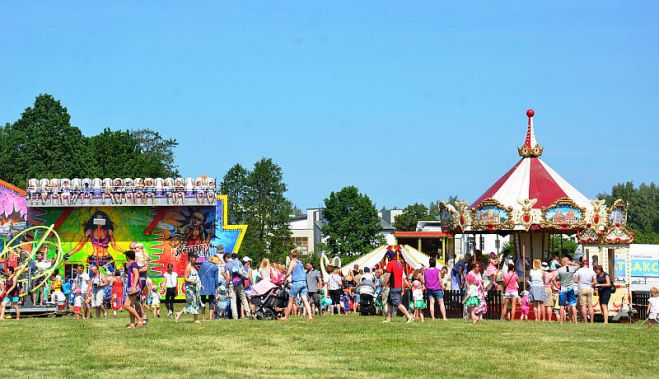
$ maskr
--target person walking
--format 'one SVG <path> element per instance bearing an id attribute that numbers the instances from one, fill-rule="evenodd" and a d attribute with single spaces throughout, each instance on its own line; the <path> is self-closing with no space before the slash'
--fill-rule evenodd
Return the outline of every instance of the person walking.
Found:
<path id="1" fill-rule="evenodd" d="M 186 307 L 175 315 L 175 321 L 178 322 L 183 313 L 193 314 L 193 323 L 200 323 L 198 316 L 202 306 L 200 293 L 202 286 L 200 278 L 197 270 L 194 266 L 196 262 L 196 255 L 189 253 L 188 256 L 188 261 L 184 275 L 186 303 Z"/>
<path id="2" fill-rule="evenodd" d="M 91 297 L 91 306 L 95 311 L 96 317 L 100 318 L 103 313 L 103 317 L 107 317 L 107 313 L 105 309 L 104 304 L 105 289 L 108 284 L 106 276 L 100 273 L 99 269 L 96 265 L 92 265 L 90 271 L 91 273 L 90 278 L 92 286 Z"/>
<path id="3" fill-rule="evenodd" d="M 202 263 L 199 270 L 200 281 L 203 287 L 200 292 L 202 305 L 202 320 L 205 320 L 208 309 L 209 311 L 209 319 L 215 319 L 215 298 L 217 286 L 218 274 L 218 270 L 217 263 L 219 260 L 215 255 L 208 260 Z"/>
<path id="4" fill-rule="evenodd" d="M 540 259 L 534 259 L 532 264 L 533 268 L 529 273 L 531 284 L 529 290 L 530 295 L 529 298 L 534 310 L 535 322 L 539 322 L 545 318 L 545 310 L 544 305 L 547 300 L 547 297 L 545 289 L 545 273 L 542 269 L 542 263 Z"/>
<path id="5" fill-rule="evenodd" d="M 16 274 L 15 273 L 15 268 L 11 266 L 7 268 L 8 275 L 5 281 L 4 290 L 0 294 L 2 299 L 0 302 L 0 321 L 4 321 L 5 315 L 5 310 L 7 305 L 14 306 L 16 319 L 18 321 L 20 318 L 19 287 Z"/>
<path id="6" fill-rule="evenodd" d="M 75 279 L 73 289 L 74 293 L 79 293 L 80 306 L 84 308 L 84 312 L 82 318 L 84 319 L 91 316 L 90 302 L 91 298 L 91 291 L 92 287 L 90 278 L 89 274 L 84 271 L 84 266 L 81 264 L 79 264 L 76 269 L 77 275 Z"/>
<path id="7" fill-rule="evenodd" d="M 386 256 L 389 260 L 385 268 L 383 284 L 389 288 L 389 292 L 387 300 L 388 303 L 386 319 L 382 322 L 391 322 L 394 315 L 397 309 L 406 316 L 408 324 L 413 322 L 414 318 L 401 303 L 403 285 L 407 285 L 407 287 L 411 287 L 411 285 L 405 276 L 402 264 L 397 260 L 394 252 L 388 249 Z"/>
<path id="8" fill-rule="evenodd" d="M 139 267 L 135 260 L 135 252 L 131 250 L 125 252 L 125 256 L 127 261 L 126 267 L 128 288 L 127 289 L 127 297 L 123 305 L 124 309 L 129 313 L 130 321 L 130 325 L 127 327 L 132 329 L 142 327 L 143 325 L 143 319 L 137 309 L 136 309 L 140 304 L 139 296 L 141 291 L 139 279 Z"/>
<path id="9" fill-rule="evenodd" d="M 293 249 L 289 254 L 290 260 L 290 264 L 285 277 L 291 277 L 291 286 L 289 294 L 289 300 L 288 305 L 285 310 L 284 317 L 279 320 L 288 320 L 294 304 L 295 298 L 299 295 L 304 306 L 304 312 L 302 315 L 304 318 L 304 313 L 307 313 L 309 321 L 313 320 L 313 317 L 307 296 L 308 292 L 306 280 L 306 275 L 305 270 L 302 264 L 297 258 L 297 250 Z"/>
<path id="10" fill-rule="evenodd" d="M 594 271 L 596 275 L 596 282 L 595 287 L 598 293 L 599 302 L 604 324 L 608 324 L 608 305 L 611 297 L 613 284 L 610 277 L 603 269 L 602 265 L 594 265 Z"/>
<path id="11" fill-rule="evenodd" d="M 435 258 L 429 258 L 429 267 L 423 271 L 423 281 L 425 285 L 427 295 L 429 302 L 429 310 L 432 320 L 435 320 L 435 301 L 437 301 L 441 315 L 443 320 L 446 320 L 446 312 L 443 298 L 442 279 L 442 273 L 440 269 L 436 268 L 436 262 Z"/>
<path id="12" fill-rule="evenodd" d="M 113 313 L 113 317 L 116 318 L 117 316 L 117 312 L 123 308 L 124 294 L 124 281 L 121 274 L 120 270 L 115 270 L 114 276 L 112 277 L 111 284 L 111 306 Z"/>
<path id="13" fill-rule="evenodd" d="M 314 314 L 317 312 L 320 314 L 320 290 L 322 287 L 321 275 L 319 271 L 315 269 L 314 265 L 311 261 L 306 264 L 306 281 L 308 293 L 309 302 L 311 306 L 311 313 Z"/>
<path id="14" fill-rule="evenodd" d="M 515 317 L 517 304 L 519 300 L 519 276 L 515 272 L 515 265 L 512 263 L 508 263 L 507 272 L 503 277 L 505 293 L 504 294 L 504 300 L 502 305 L 501 320 L 514 320 Z M 511 304 L 511 311 L 509 315 L 508 311 L 508 305 Z"/>
<path id="15" fill-rule="evenodd" d="M 580 303 L 581 313 L 584 323 L 593 323 L 594 319 L 593 294 L 594 290 L 593 286 L 597 283 L 595 273 L 589 266 L 589 260 L 582 260 L 582 267 L 578 269 L 574 275 L 574 278 L 578 286 L 578 302 Z"/>
<path id="16" fill-rule="evenodd" d="M 167 317 L 173 316 L 174 312 L 174 300 L 178 293 L 178 273 L 173 271 L 173 264 L 167 264 L 167 270 L 164 274 L 166 291 L 165 296 L 165 305 L 168 311 Z"/>

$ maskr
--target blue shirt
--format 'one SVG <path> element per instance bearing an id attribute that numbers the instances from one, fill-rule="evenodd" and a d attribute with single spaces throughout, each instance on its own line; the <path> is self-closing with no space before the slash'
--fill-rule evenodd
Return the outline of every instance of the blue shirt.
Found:
<path id="1" fill-rule="evenodd" d="M 232 284 L 235 286 L 242 284 L 242 277 L 239 273 L 242 269 L 242 263 L 237 259 L 233 259 L 225 265 L 225 271 L 229 273 L 231 280 Z M 234 268 L 236 268 L 236 272 L 234 272 Z"/>
<path id="2" fill-rule="evenodd" d="M 203 288 L 200 292 L 201 295 L 214 295 L 217 286 L 218 276 L 218 267 L 213 263 L 209 261 L 205 261 L 201 266 L 199 270 L 199 274 L 201 282 Z"/>
<path id="3" fill-rule="evenodd" d="M 296 259 L 294 262 L 296 262 L 296 264 L 294 268 L 291 276 L 293 282 L 304 281 L 306 284 L 306 271 L 300 261 Z"/>

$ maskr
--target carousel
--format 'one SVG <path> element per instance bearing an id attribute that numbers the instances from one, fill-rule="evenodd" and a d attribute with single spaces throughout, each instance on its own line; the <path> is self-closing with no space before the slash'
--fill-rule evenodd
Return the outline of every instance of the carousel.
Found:
<path id="1" fill-rule="evenodd" d="M 552 235 L 569 236 L 575 237 L 584 246 L 584 258 L 601 265 L 614 277 L 617 255 L 624 257 L 625 250 L 634 238 L 634 234 L 626 229 L 626 207 L 621 200 L 616 201 L 611 208 L 607 208 L 603 200 L 590 200 L 570 184 L 540 158 L 545 150 L 536 141 L 533 119 L 535 114 L 530 108 L 526 113 L 528 120 L 526 137 L 522 146 L 518 148 L 519 161 L 470 205 L 463 201 L 456 202 L 456 206 L 440 202 L 442 228 L 446 231 L 457 234 L 490 234 L 509 235 L 514 245 L 516 261 L 522 266 L 518 269 L 524 277 L 524 286 L 526 286 L 526 272 L 530 261 L 536 258 L 546 261 L 550 259 Z"/>

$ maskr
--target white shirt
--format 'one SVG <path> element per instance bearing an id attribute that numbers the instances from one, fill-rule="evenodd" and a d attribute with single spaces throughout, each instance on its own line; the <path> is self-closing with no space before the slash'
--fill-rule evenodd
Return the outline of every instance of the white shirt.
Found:
<path id="1" fill-rule="evenodd" d="M 35 262 L 35 266 L 41 270 L 43 271 L 48 270 L 51 266 L 51 262 L 45 259 L 44 260 Z"/>
<path id="2" fill-rule="evenodd" d="M 331 274 L 329 278 L 328 285 L 328 289 L 331 290 L 336 290 L 340 289 L 340 286 L 342 282 L 342 280 L 340 276 L 336 274 Z"/>
<path id="3" fill-rule="evenodd" d="M 659 314 L 659 297 L 651 297 L 649 300 L 649 304 L 651 305 L 650 309 L 650 313 L 657 314 Z"/>
<path id="4" fill-rule="evenodd" d="M 81 293 L 86 293 L 88 288 L 88 286 L 90 279 L 89 275 L 85 272 L 81 273 L 76 279 L 78 286 L 77 288 L 80 289 Z"/>
<path id="5" fill-rule="evenodd" d="M 592 283 L 596 275 L 592 269 L 588 267 L 582 267 L 576 271 L 575 275 L 578 276 L 577 289 L 586 288 L 593 288 Z"/>
<path id="6" fill-rule="evenodd" d="M 165 280 L 166 284 L 166 288 L 176 288 L 178 284 L 178 274 L 174 271 L 170 274 L 169 272 L 165 272 L 164 275 Z"/>

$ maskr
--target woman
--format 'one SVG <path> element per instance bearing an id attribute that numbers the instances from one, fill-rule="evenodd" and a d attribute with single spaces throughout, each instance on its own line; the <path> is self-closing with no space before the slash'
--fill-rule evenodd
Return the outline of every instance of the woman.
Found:
<path id="1" fill-rule="evenodd" d="M 547 296 L 545 290 L 545 273 L 542 269 L 542 263 L 540 259 L 533 259 L 533 268 L 529 274 L 531 284 L 530 287 L 530 297 L 529 299 L 532 303 L 535 316 L 535 323 L 545 319 L 545 309 L 544 304 L 547 300 Z"/>
<path id="2" fill-rule="evenodd" d="M 430 258 L 429 263 L 430 268 L 423 270 L 423 279 L 422 281 L 425 285 L 430 308 L 430 313 L 432 320 L 435 320 L 435 309 L 434 304 L 436 300 L 439 305 L 441 315 L 443 320 L 446 320 L 446 312 L 443 299 L 442 278 L 442 271 L 436 268 L 436 261 L 434 258 Z"/>
<path id="3" fill-rule="evenodd" d="M 485 286 L 485 282 L 482 275 L 483 271 L 483 267 L 481 262 L 477 261 L 473 263 L 473 268 L 469 272 L 465 278 L 470 277 L 478 288 L 478 293 L 479 305 L 474 309 L 474 313 L 482 319 L 484 314 L 487 312 L 486 291 Z"/>
<path id="4" fill-rule="evenodd" d="M 519 298 L 519 278 L 515 271 L 515 267 L 513 263 L 509 263 L 507 267 L 507 273 L 503 277 L 504 287 L 505 291 L 501 314 L 501 320 L 513 320 L 516 312 L 516 308 Z M 508 304 L 512 304 L 511 314 L 508 314 Z"/>
<path id="5" fill-rule="evenodd" d="M 91 241 L 93 252 L 87 259 L 88 266 L 95 265 L 106 270 L 110 273 L 114 273 L 115 267 L 113 258 L 109 253 L 109 246 L 119 253 L 124 251 L 116 244 L 114 236 L 114 224 L 106 213 L 102 211 L 96 211 L 85 224 L 83 228 L 84 236 L 80 243 L 71 250 L 67 255 L 71 256 L 81 250 L 87 243 Z M 95 225 L 93 221 L 97 219 L 101 219 L 105 221 L 105 225 Z"/>
<path id="6" fill-rule="evenodd" d="M 610 300 L 611 294 L 611 289 L 612 283 L 610 277 L 607 273 L 603 271 L 602 265 L 595 265 L 594 270 L 596 274 L 596 283 L 593 285 L 598 292 L 599 302 L 603 318 L 605 324 L 608 324 L 608 304 Z"/>
<path id="7" fill-rule="evenodd" d="M 178 322 L 183 313 L 193 314 L 193 323 L 201 323 L 198 319 L 200 308 L 201 310 L 201 301 L 200 292 L 202 288 L 201 282 L 197 270 L 194 266 L 196 262 L 196 255 L 192 254 L 188 254 L 188 261 L 184 275 L 186 306 L 183 310 L 177 313 L 175 317 L 175 321 Z"/>
<path id="8" fill-rule="evenodd" d="M 555 305 L 557 292 L 555 288 L 553 288 L 552 281 L 556 275 L 556 271 L 555 266 L 552 270 L 547 262 L 542 262 L 543 271 L 545 272 L 544 281 L 545 292 L 547 299 L 544 304 L 545 308 L 544 316 L 543 321 L 551 321 L 552 317 L 552 311 Z"/>
<path id="9" fill-rule="evenodd" d="M 260 275 L 261 280 L 266 280 L 271 281 L 272 274 L 272 270 L 269 259 L 267 258 L 263 258 L 259 266 L 258 271 Z"/>
<path id="10" fill-rule="evenodd" d="M 19 299 L 20 288 L 18 284 L 17 277 L 15 274 L 15 268 L 11 266 L 7 268 L 8 275 L 5 281 L 5 285 L 4 290 L 0 293 L 0 297 L 3 299 L 0 302 L 0 321 L 4 321 L 5 309 L 7 304 L 11 304 L 15 309 L 17 322 L 20 318 L 20 314 Z"/>
<path id="11" fill-rule="evenodd" d="M 330 307 L 330 314 L 334 314 L 334 310 L 336 310 L 337 314 L 340 314 L 341 308 L 341 289 L 343 284 L 339 269 L 335 268 L 328 280 L 328 288 L 330 297 L 332 304 Z"/>
<path id="12" fill-rule="evenodd" d="M 139 269 L 137 264 L 135 261 L 135 252 L 129 250 L 125 252 L 127 263 L 126 267 L 128 288 L 127 289 L 127 297 L 123 305 L 123 307 L 129 312 L 131 324 L 127 327 L 132 329 L 142 327 L 143 325 L 143 320 L 138 311 L 139 308 L 141 310 L 139 299 L 140 290 L 139 285 Z"/>
<path id="13" fill-rule="evenodd" d="M 173 271 L 173 264 L 169 263 L 167 267 L 167 272 L 164 273 L 166 291 L 165 298 L 165 305 L 168 311 L 167 317 L 172 317 L 174 310 L 174 300 L 177 294 L 178 284 L 178 273 Z"/>

